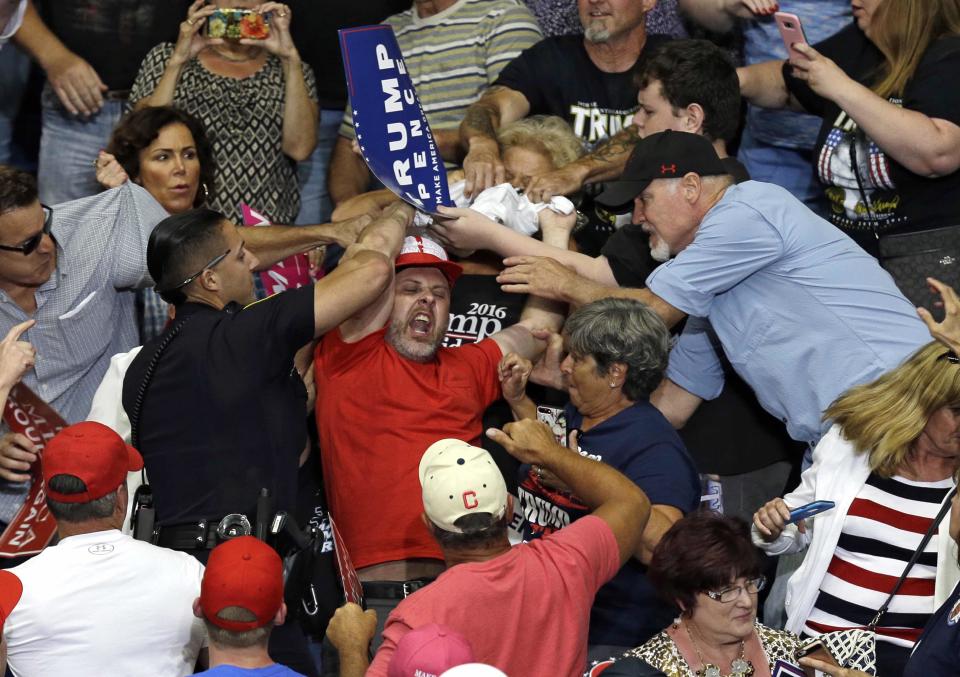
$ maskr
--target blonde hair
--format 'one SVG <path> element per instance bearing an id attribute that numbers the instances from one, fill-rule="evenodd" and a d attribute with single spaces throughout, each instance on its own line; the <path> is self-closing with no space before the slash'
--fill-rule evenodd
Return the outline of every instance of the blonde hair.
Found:
<path id="1" fill-rule="evenodd" d="M 931 44 L 943 36 L 960 34 L 960 0 L 883 0 L 878 7 L 872 21 L 873 27 L 871 39 L 885 56 L 887 62 L 873 88 L 874 92 L 885 98 L 893 96 L 902 97 L 907 83 L 914 75 L 921 61 Z"/>
<path id="2" fill-rule="evenodd" d="M 535 115 L 517 121 L 504 126 L 498 131 L 497 138 L 502 153 L 512 147 L 518 147 L 542 153 L 549 158 L 555 168 L 559 168 L 577 159 L 584 154 L 583 144 L 566 121 L 557 116 Z"/>
<path id="3" fill-rule="evenodd" d="M 937 342 L 931 342 L 917 351 L 898 367 L 869 383 L 857 386 L 845 392 L 826 409 L 823 419 L 830 420 L 841 427 L 844 438 L 852 444 L 858 453 L 869 453 L 869 468 L 883 477 L 893 476 L 909 455 L 912 443 L 920 436 L 932 414 L 940 408 L 960 403 L 960 366 L 941 359 L 949 350 Z"/>

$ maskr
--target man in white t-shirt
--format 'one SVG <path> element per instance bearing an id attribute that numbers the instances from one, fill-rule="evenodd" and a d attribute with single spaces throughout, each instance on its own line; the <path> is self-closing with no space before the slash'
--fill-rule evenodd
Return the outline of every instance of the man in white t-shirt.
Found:
<path id="1" fill-rule="evenodd" d="M 70 675 L 178 676 L 192 674 L 205 639 L 205 627 L 192 613 L 192 602 L 199 594 L 204 567 L 192 556 L 137 541 L 120 532 L 128 499 L 126 474 L 143 468 L 142 456 L 109 428 L 96 422 L 82 422 L 66 428 L 47 443 L 42 462 L 47 504 L 58 525 L 59 543 L 13 569 L 0 572 L 0 611 L 8 665 L 14 675 Z"/>

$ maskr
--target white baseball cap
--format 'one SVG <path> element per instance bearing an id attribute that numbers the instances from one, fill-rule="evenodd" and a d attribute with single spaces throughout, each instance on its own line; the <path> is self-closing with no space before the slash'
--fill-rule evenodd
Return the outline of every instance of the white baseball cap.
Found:
<path id="1" fill-rule="evenodd" d="M 419 476 L 422 488 L 422 499 L 426 515 L 435 525 L 449 532 L 464 533 L 453 524 L 462 516 L 477 513 L 488 513 L 499 519 L 505 514 L 507 503 L 507 490 L 502 474 L 487 451 L 456 439 L 442 439 L 431 445 L 424 453 L 419 465 Z"/>

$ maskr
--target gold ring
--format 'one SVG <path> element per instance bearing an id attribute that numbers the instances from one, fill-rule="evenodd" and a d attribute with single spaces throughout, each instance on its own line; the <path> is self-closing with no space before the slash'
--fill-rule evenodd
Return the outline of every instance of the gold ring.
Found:
<path id="1" fill-rule="evenodd" d="M 188 24 L 192 26 L 195 23 L 193 19 L 188 18 L 187 20 L 186 20 Z"/>

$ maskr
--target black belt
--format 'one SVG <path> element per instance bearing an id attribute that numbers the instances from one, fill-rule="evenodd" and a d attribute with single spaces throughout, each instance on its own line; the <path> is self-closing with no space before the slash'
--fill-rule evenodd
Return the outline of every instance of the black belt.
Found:
<path id="1" fill-rule="evenodd" d="M 405 581 L 368 581 L 362 582 L 362 586 L 365 598 L 372 599 L 400 600 L 404 599 L 414 592 L 424 587 L 436 579 L 430 578 L 424 579 L 416 579 Z"/>
<path id="2" fill-rule="evenodd" d="M 219 520 L 200 520 L 196 522 L 161 526 L 156 527 L 152 541 L 156 545 L 176 550 L 198 550 L 211 549 L 220 543 L 240 535 L 248 535 L 252 533 L 251 522 L 245 514 L 233 513 Z"/>

